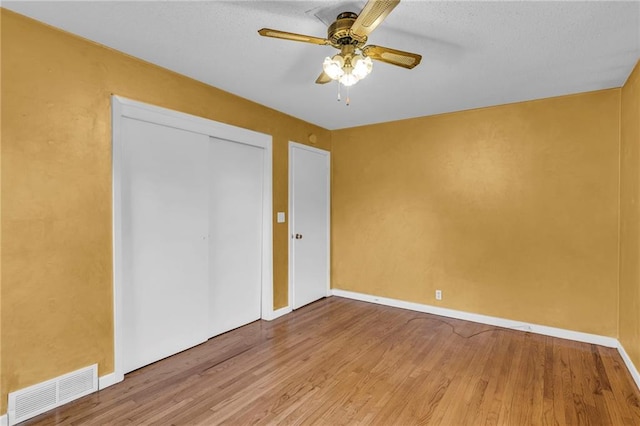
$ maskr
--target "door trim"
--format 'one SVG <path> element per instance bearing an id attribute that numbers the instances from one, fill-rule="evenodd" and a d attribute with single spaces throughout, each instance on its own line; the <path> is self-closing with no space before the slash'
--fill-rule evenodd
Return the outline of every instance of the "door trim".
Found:
<path id="1" fill-rule="evenodd" d="M 326 292 L 325 296 L 331 296 L 331 290 L 330 286 L 331 246 L 331 185 L 331 152 L 292 141 L 289 141 L 288 154 L 288 211 L 289 215 L 288 228 L 288 303 L 290 311 L 294 309 L 294 286 L 293 279 L 294 255 L 293 240 L 292 235 L 294 234 L 293 199 L 292 195 L 294 183 L 293 178 L 293 149 L 301 149 L 309 151 L 325 156 L 327 160 L 327 233 L 326 237 L 327 253 Z"/>
<path id="2" fill-rule="evenodd" d="M 123 285 L 122 268 L 123 262 L 121 249 L 122 245 L 122 166 L 123 138 L 121 132 L 123 118 L 130 118 L 211 136 L 264 149 L 263 188 L 261 306 L 261 319 L 269 319 L 273 317 L 273 301 L 272 192 L 272 136 L 199 117 L 113 95 L 112 103 L 112 213 L 113 245 L 112 249 L 113 261 L 113 310 L 114 348 L 114 384 L 124 379 L 122 356 L 123 345 L 122 294 Z"/>

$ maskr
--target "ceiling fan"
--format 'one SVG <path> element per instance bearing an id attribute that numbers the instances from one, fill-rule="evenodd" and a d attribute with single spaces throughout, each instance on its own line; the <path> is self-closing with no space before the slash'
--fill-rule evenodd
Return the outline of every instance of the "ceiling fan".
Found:
<path id="1" fill-rule="evenodd" d="M 421 55 L 380 46 L 366 45 L 369 34 L 383 21 L 398 4 L 401 0 L 369 0 L 359 14 L 351 12 L 344 12 L 339 14 L 336 19 L 328 28 L 327 38 L 322 38 L 264 28 L 257 32 L 262 36 L 277 38 L 320 45 L 331 45 L 341 52 L 325 59 L 323 65 L 323 71 L 316 80 L 316 84 L 324 84 L 336 80 L 346 87 L 351 86 L 367 76 L 372 71 L 372 59 L 409 69 L 413 68 L 419 64 L 422 59 Z"/>

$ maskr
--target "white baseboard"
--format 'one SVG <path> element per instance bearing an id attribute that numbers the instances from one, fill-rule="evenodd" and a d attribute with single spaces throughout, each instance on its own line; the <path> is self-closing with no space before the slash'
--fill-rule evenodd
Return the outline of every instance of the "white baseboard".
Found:
<path id="1" fill-rule="evenodd" d="M 8 421 L 7 416 L 8 415 L 4 414 L 0 416 L 0 426 L 8 426 Z"/>
<path id="2" fill-rule="evenodd" d="M 626 352 L 623 346 L 619 343 L 617 348 L 619 353 L 631 375 L 639 390 L 640 388 L 640 373 Z"/>
<path id="3" fill-rule="evenodd" d="M 269 315 L 265 317 L 264 315 L 262 319 L 269 321 L 274 320 L 282 316 L 292 312 L 292 309 L 288 306 L 281 308 L 271 312 L 270 315 Z"/>
<path id="4" fill-rule="evenodd" d="M 546 326 L 528 323 L 461 311 L 429 305 L 376 296 L 337 289 L 332 289 L 332 294 L 336 296 L 373 303 L 427 313 L 484 324 L 530 332 L 555 337 L 614 348 L 618 348 L 620 344 L 615 338 Z"/>
<path id="5" fill-rule="evenodd" d="M 103 389 L 111 386 L 121 381 L 117 379 L 117 376 L 115 372 L 113 373 L 107 374 L 98 378 L 98 390 L 102 390 Z"/>

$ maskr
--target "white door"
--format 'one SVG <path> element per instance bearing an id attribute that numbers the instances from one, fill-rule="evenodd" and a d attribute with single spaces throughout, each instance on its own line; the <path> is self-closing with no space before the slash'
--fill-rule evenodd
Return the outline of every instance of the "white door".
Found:
<path id="1" fill-rule="evenodd" d="M 261 315 L 263 190 L 264 149 L 258 147 L 215 138 L 211 138 L 209 158 L 210 182 L 210 252 L 209 337 L 214 336 L 259 319 Z"/>
<path id="2" fill-rule="evenodd" d="M 208 251 L 208 182 L 207 157 L 209 136 L 124 117 L 121 130 L 123 139 L 122 166 L 122 188 L 123 330 L 123 372 L 128 372 L 203 342 L 207 339 Z"/>
<path id="3" fill-rule="evenodd" d="M 290 287 L 292 293 L 293 310 L 298 308 L 328 295 L 329 287 L 329 234 L 330 154 L 326 151 L 290 142 L 289 154 L 290 182 Z"/>

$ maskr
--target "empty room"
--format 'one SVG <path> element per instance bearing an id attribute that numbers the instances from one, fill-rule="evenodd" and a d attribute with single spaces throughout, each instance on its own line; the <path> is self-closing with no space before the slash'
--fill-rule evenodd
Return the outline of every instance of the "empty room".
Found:
<path id="1" fill-rule="evenodd" d="M 640 425 L 640 1 L 267 1 L 3 1 L 0 8 L 0 156 L 0 425 L 242 425 L 246 424 L 497 425 Z"/>

